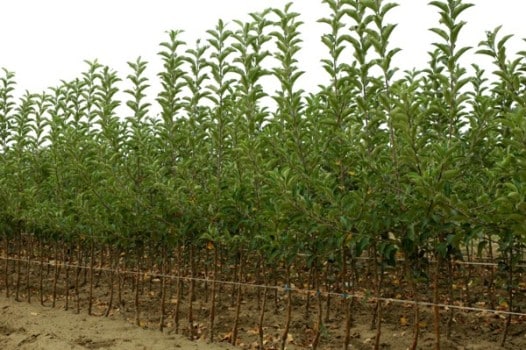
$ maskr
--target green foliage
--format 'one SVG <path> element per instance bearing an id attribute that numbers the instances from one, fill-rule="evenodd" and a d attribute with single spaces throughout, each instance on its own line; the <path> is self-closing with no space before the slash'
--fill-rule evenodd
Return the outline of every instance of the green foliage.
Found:
<path id="1" fill-rule="evenodd" d="M 465 64 L 470 47 L 458 46 L 465 23 L 461 19 L 472 5 L 458 0 L 430 1 L 439 14 L 439 24 L 430 30 L 436 35 L 427 68 L 400 73 L 392 60 L 400 50 L 389 43 L 397 26 L 385 20 L 397 4 L 385 1 L 323 0 L 330 13 L 319 21 L 328 29 L 321 39 L 327 53 L 321 63 L 329 82 L 311 93 L 301 89 L 300 53 L 302 48 L 301 21 L 292 4 L 251 14 L 248 21 L 221 21 L 192 47 L 187 47 L 180 31 L 169 31 L 158 55 L 163 64 L 157 101 L 161 115 L 152 116 L 149 96 L 148 63 L 140 58 L 128 63 L 130 71 L 123 83 L 115 72 L 97 61 L 87 62 L 87 69 L 80 77 L 39 94 L 27 92 L 16 101 L 14 74 L 4 69 L 0 81 L 0 201 L 1 236 L 23 229 L 36 232 L 45 239 L 118 244 L 131 249 L 161 244 L 172 248 L 206 243 L 231 255 L 249 249 L 275 264 L 305 259 L 309 267 L 321 268 L 326 260 L 342 262 L 368 253 L 381 268 L 395 264 L 398 252 L 414 263 L 412 277 L 426 276 L 421 256 L 451 259 L 453 252 L 476 242 L 481 253 L 496 236 L 506 265 L 516 264 L 526 242 L 526 131 L 525 50 L 511 60 L 506 48 L 511 35 L 500 36 L 500 27 L 488 32 L 476 52 L 492 58 L 496 71 L 488 77 L 479 66 Z M 123 104 L 118 97 L 120 84 L 126 84 Z"/>

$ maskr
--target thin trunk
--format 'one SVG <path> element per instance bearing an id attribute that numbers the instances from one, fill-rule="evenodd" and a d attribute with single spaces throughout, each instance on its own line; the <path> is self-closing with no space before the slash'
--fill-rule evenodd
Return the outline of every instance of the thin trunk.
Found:
<path id="1" fill-rule="evenodd" d="M 5 242 L 5 294 L 6 298 L 9 298 L 10 294 L 9 285 L 9 274 L 10 276 L 9 269 L 9 237 L 10 236 L 6 235 Z"/>
<path id="2" fill-rule="evenodd" d="M 9 239 L 8 235 L 6 235 L 5 240 L 5 252 L 6 256 L 5 263 L 5 269 L 4 274 L 5 282 L 6 294 L 6 298 L 10 298 L 9 281 Z"/>
<path id="3" fill-rule="evenodd" d="M 415 303 L 414 306 L 414 311 L 413 332 L 413 340 L 411 348 L 411 350 L 416 350 L 418 345 L 418 341 L 420 330 L 420 320 L 419 299 L 417 295 L 415 295 L 414 298 Z"/>
<path id="4" fill-rule="evenodd" d="M 275 287 L 274 292 L 274 314 L 277 315 L 279 314 L 279 307 L 278 288 L 277 269 L 279 268 L 275 267 L 273 271 L 274 287 Z"/>
<path id="5" fill-rule="evenodd" d="M 139 295 L 141 287 L 141 277 L 142 273 L 141 269 L 142 253 L 142 248 L 137 249 L 136 263 L 135 286 L 135 296 L 134 300 L 135 314 L 135 324 L 140 327 L 140 300 Z"/>
<path id="6" fill-rule="evenodd" d="M 69 308 L 69 292 L 70 288 L 69 283 L 69 273 L 70 269 L 68 259 L 68 250 L 69 248 L 67 244 L 64 244 L 63 249 L 63 262 L 65 270 L 65 310 L 67 311 Z"/>
<path id="7" fill-rule="evenodd" d="M 383 255 L 380 259 L 380 274 L 378 280 L 378 284 L 377 295 L 379 299 L 377 301 L 377 305 L 376 328 L 376 332 L 374 348 L 376 350 L 380 349 L 380 343 L 382 327 L 383 307 L 383 301 L 379 298 L 383 298 L 383 292 L 384 270 L 384 266 Z"/>
<path id="8" fill-rule="evenodd" d="M 341 264 L 340 283 L 340 288 L 345 289 L 346 287 L 345 283 L 346 283 L 348 275 L 347 262 L 347 256 L 345 246 L 345 239 L 343 243 L 343 245 L 340 252 L 341 256 L 342 266 Z"/>
<path id="9" fill-rule="evenodd" d="M 115 262 L 117 261 L 115 255 L 115 251 L 117 250 L 112 249 L 110 245 L 108 245 L 109 264 L 110 270 L 110 283 L 109 281 L 110 292 L 108 304 L 108 306 L 104 314 L 105 317 L 109 317 L 111 310 L 113 306 L 114 292 L 114 275 Z"/>
<path id="10" fill-rule="evenodd" d="M 88 274 L 89 270 L 87 261 L 88 261 L 90 254 L 91 256 L 90 250 L 87 252 L 83 252 L 82 257 L 81 257 L 83 262 L 82 269 L 81 268 L 82 276 L 82 281 L 80 285 L 82 287 L 84 287 L 88 282 Z"/>
<path id="11" fill-rule="evenodd" d="M 212 342 L 214 341 L 214 323 L 215 319 L 216 297 L 216 282 L 218 279 L 218 247 L 214 247 L 214 258 L 213 273 L 213 277 L 211 295 L 210 316 L 209 320 L 210 326 L 209 341 Z"/>
<path id="12" fill-rule="evenodd" d="M 166 264 L 165 271 L 166 275 L 165 286 L 165 299 L 170 300 L 172 299 L 173 292 L 172 283 L 172 272 L 173 260 L 171 254 L 172 250 L 171 249 L 165 254 L 167 254 L 165 258 L 166 260 Z M 165 314 L 166 312 L 166 300 L 165 302 Z"/>
<path id="13" fill-rule="evenodd" d="M 188 329 L 189 339 L 194 341 L 194 330 L 193 307 L 195 283 L 194 279 L 195 267 L 194 257 L 195 249 L 193 244 L 191 244 L 190 247 L 189 257 L 190 261 L 189 260 L 190 270 L 189 295 L 188 321 Z"/>
<path id="14" fill-rule="evenodd" d="M 92 315 L 93 300 L 93 296 L 94 274 L 94 263 L 95 257 L 94 238 L 92 238 L 90 244 L 90 257 L 89 278 L 89 286 L 88 307 L 88 315 Z"/>
<path id="15" fill-rule="evenodd" d="M 343 290 L 344 299 L 343 300 L 343 307 L 345 311 L 345 318 L 344 343 L 343 350 L 348 350 L 350 343 L 350 331 L 352 324 L 351 311 L 351 307 L 350 305 L 353 299 L 353 296 L 348 297 L 346 293 L 347 289 L 348 278 L 347 265 L 347 256 L 345 246 L 345 240 L 344 240 L 341 247 L 340 252 L 342 264 L 340 279 L 341 287 Z"/>
<path id="16" fill-rule="evenodd" d="M 354 305 L 354 301 L 355 299 L 353 295 L 351 295 L 351 296 L 345 299 L 345 303 L 346 307 L 345 306 L 346 317 L 345 326 L 344 345 L 343 350 L 348 350 L 350 346 L 350 342 L 351 336 L 350 331 L 352 327 L 352 321 L 353 323 L 352 314 L 352 309 Z"/>
<path id="17" fill-rule="evenodd" d="M 326 308 L 326 312 L 325 321 L 327 324 L 330 320 L 330 315 L 331 295 L 330 275 L 331 271 L 332 263 L 328 262 L 327 264 L 325 276 L 325 282 L 327 294 Z"/>
<path id="18" fill-rule="evenodd" d="M 95 287 L 99 287 L 105 263 L 105 253 L 104 244 L 102 244 L 100 251 L 100 260 L 99 267 L 100 267 L 97 273 L 95 284 Z"/>
<path id="19" fill-rule="evenodd" d="M 49 278 L 50 273 L 51 269 L 51 258 L 52 254 L 47 254 L 46 257 L 47 262 L 46 263 L 46 278 Z M 48 248 L 50 251 L 51 249 L 51 242 L 50 245 Z"/>
<path id="20" fill-rule="evenodd" d="M 19 295 L 20 293 L 21 277 L 21 272 L 22 250 L 22 236 L 21 232 L 18 232 L 17 235 L 18 236 L 17 241 L 17 258 L 15 263 L 16 269 L 16 274 L 15 295 L 15 299 L 16 301 L 20 301 Z"/>
<path id="21" fill-rule="evenodd" d="M 82 261 L 82 246 L 80 238 L 77 244 L 77 264 L 75 275 L 75 289 L 76 309 L 76 313 L 79 314 L 80 312 L 80 294 L 79 290 L 80 286 L 80 275 L 82 272 L 82 267 L 81 269 Z"/>
<path id="22" fill-rule="evenodd" d="M 234 284 L 232 285 L 231 296 L 231 307 L 233 307 L 235 306 L 236 298 L 237 292 L 236 294 L 237 288 L 236 284 Z M 236 282 L 237 278 L 238 278 L 238 268 L 239 268 L 238 264 L 234 264 L 234 270 L 232 276 L 232 281 Z"/>
<path id="23" fill-rule="evenodd" d="M 492 266 L 490 268 L 490 275 L 488 283 L 488 294 L 490 297 L 490 307 L 493 311 L 494 310 L 496 306 L 496 294 L 494 290 L 495 268 L 496 267 Z M 490 261 L 494 262 L 493 255 L 493 250 L 492 243 L 491 234 L 488 235 L 489 247 L 489 255 Z"/>
<path id="24" fill-rule="evenodd" d="M 205 254 L 204 274 L 205 278 L 204 287 L 204 302 L 205 304 L 209 302 L 209 288 L 208 284 L 209 270 L 209 258 L 210 260 L 209 253 L 209 249 L 206 249 Z"/>
<path id="25" fill-rule="evenodd" d="M 258 342 L 259 350 L 264 350 L 264 331 L 263 326 L 265 311 L 267 296 L 268 292 L 268 288 L 265 287 L 264 290 L 263 294 L 263 298 L 259 316 L 258 329 Z M 265 286 L 267 282 L 265 279 Z"/>
<path id="26" fill-rule="evenodd" d="M 451 257 L 447 256 L 448 269 L 447 284 L 449 303 L 453 303 L 454 299 L 453 291 L 452 287 L 453 281 L 453 268 L 452 261 Z M 446 332 L 446 337 L 448 340 L 451 339 L 451 335 L 453 322 L 454 318 L 454 308 L 450 308 L 448 311 L 448 316 Z"/>
<path id="27" fill-rule="evenodd" d="M 239 269 L 238 267 L 239 275 L 238 279 L 237 292 L 236 309 L 234 323 L 232 331 L 232 335 L 231 344 L 235 346 L 237 338 L 238 332 L 238 328 L 240 312 L 242 297 L 242 284 L 241 286 L 243 275 L 243 269 L 244 263 L 243 259 L 244 257 L 242 254 L 241 249 L 238 254 L 238 261 Z"/>
<path id="28" fill-rule="evenodd" d="M 166 248 L 164 243 L 161 248 L 161 284 L 160 314 L 159 329 L 162 332 L 164 328 L 165 309 L 166 289 L 166 277 L 165 279 L 166 271 Z"/>
<path id="29" fill-rule="evenodd" d="M 226 275 L 225 270 L 225 266 L 224 249 L 220 249 L 218 250 L 219 254 L 219 273 L 221 276 L 225 276 Z M 224 286 L 223 283 L 219 283 L 216 288 L 217 288 L 217 295 L 222 295 Z"/>
<path id="30" fill-rule="evenodd" d="M 369 253 L 371 257 L 370 262 L 368 265 L 369 269 L 368 275 L 372 274 L 374 277 L 374 285 L 376 296 L 379 296 L 379 288 L 380 284 L 379 279 L 378 266 L 377 255 L 378 257 L 377 243 L 375 239 Z M 376 329 L 377 325 L 377 320 L 379 308 L 379 302 L 377 301 L 374 306 L 372 313 L 372 318 L 370 328 L 372 330 Z"/>
<path id="31" fill-rule="evenodd" d="M 439 254 L 436 260 L 436 264 L 434 273 L 433 290 L 433 301 L 434 321 L 435 343 L 435 350 L 440 350 L 440 309 L 438 305 L 439 299 L 439 277 L 440 271 L 441 257 Z"/>
<path id="32" fill-rule="evenodd" d="M 383 309 L 383 303 L 380 299 L 377 302 L 377 314 L 376 327 L 376 331 L 374 349 L 377 350 L 380 348 L 381 330 L 382 321 L 383 313 L 382 315 Z"/>
<path id="33" fill-rule="evenodd" d="M 124 307 L 124 302 L 122 298 L 122 290 L 125 276 L 122 275 L 120 271 L 121 265 L 121 256 L 122 252 L 120 246 L 118 249 L 117 247 L 116 258 L 116 265 L 117 287 L 117 302 L 119 307 Z M 125 272 L 126 270 L 126 262 L 125 264 Z"/>
<path id="34" fill-rule="evenodd" d="M 40 299 L 40 303 L 43 307 L 44 303 L 43 280 L 44 259 L 44 245 L 43 240 L 42 238 L 39 242 L 39 253 L 40 257 L 39 276 L 39 287 Z"/>
<path id="35" fill-rule="evenodd" d="M 513 287 L 513 248 L 510 248 L 508 260 L 508 273 L 507 280 L 508 302 L 508 311 L 509 313 L 506 318 L 505 326 L 501 341 L 501 347 L 504 347 L 507 337 L 509 331 L 509 327 L 511 323 L 511 319 L 512 317 L 511 312 L 513 312 L 513 306 L 514 302 L 513 295 L 514 288 Z"/>
<path id="36" fill-rule="evenodd" d="M 31 304 L 31 285 L 30 281 L 31 269 L 33 250 L 33 241 L 32 236 L 29 236 L 28 243 L 27 241 L 28 248 L 27 259 L 26 284 L 27 302 Z"/>
<path id="37" fill-rule="evenodd" d="M 316 350 L 319 344 L 321 336 L 321 334 L 323 326 L 323 313 L 322 298 L 322 294 L 319 289 L 321 288 L 318 284 L 319 279 L 317 275 L 317 274 L 314 275 L 316 294 L 317 292 L 316 299 L 317 299 L 318 313 L 317 311 L 318 316 L 317 320 L 315 337 L 314 338 L 311 346 L 313 350 Z"/>
<path id="38" fill-rule="evenodd" d="M 149 251 L 148 256 L 149 266 L 147 267 L 147 271 L 148 271 L 152 274 L 153 274 L 155 264 L 156 252 L 154 252 L 154 246 L 152 242 L 149 246 Z M 151 296 L 152 290 L 153 276 L 154 275 L 150 275 L 150 277 L 148 280 L 148 291 Z"/>
<path id="39" fill-rule="evenodd" d="M 306 297 L 305 312 L 305 319 L 308 320 L 310 319 L 310 305 L 311 297 L 310 293 L 307 293 Z M 315 288 L 314 285 L 314 276 L 313 278 L 314 270 L 314 266 L 309 269 L 308 279 L 307 284 L 308 288 Z"/>
<path id="40" fill-rule="evenodd" d="M 418 341 L 420 330 L 420 324 L 419 326 L 420 318 L 419 301 L 417 283 L 413 274 L 412 268 L 410 265 L 409 259 L 405 259 L 406 265 L 407 273 L 409 277 L 409 282 L 411 290 L 413 294 L 414 308 L 413 333 L 413 339 L 412 344 L 410 350 L 416 350 L 418 345 Z"/>
<path id="41" fill-rule="evenodd" d="M 53 284 L 52 301 L 52 305 L 53 309 L 56 306 L 57 290 L 58 281 L 60 273 L 60 267 L 61 263 L 59 261 L 60 258 L 59 253 L 58 243 L 56 240 L 54 243 L 54 275 Z"/>
<path id="42" fill-rule="evenodd" d="M 286 321 L 284 330 L 281 339 L 281 344 L 280 348 L 281 350 L 285 350 L 286 342 L 287 342 L 290 325 L 291 321 L 292 303 L 292 295 L 290 281 L 290 267 L 287 263 L 286 270 L 286 276 L 287 286 L 286 290 L 287 294 L 287 306 Z"/>
<path id="43" fill-rule="evenodd" d="M 178 270 L 176 296 L 176 306 L 174 316 L 174 323 L 175 333 L 178 334 L 179 332 L 179 319 L 180 307 L 182 295 L 183 284 L 182 275 L 182 248 L 179 244 L 177 251 L 177 260 Z"/>
<path id="44" fill-rule="evenodd" d="M 256 261 L 256 266 L 254 267 L 255 273 L 255 280 L 257 284 L 261 284 L 261 277 L 260 275 L 261 271 L 260 266 L 262 266 L 262 259 L 260 255 L 259 255 L 257 260 Z M 256 293 L 257 301 L 257 310 L 261 310 L 261 289 L 259 288 L 255 288 L 257 289 Z"/>
<path id="45" fill-rule="evenodd" d="M 472 265 L 469 263 L 472 261 L 473 249 L 470 249 L 469 244 L 467 244 L 466 247 L 466 252 L 468 264 L 466 269 L 467 271 L 467 277 L 465 280 L 466 305 L 470 307 L 472 306 L 471 290 L 470 287 L 472 279 Z M 472 241 L 469 242 L 472 243 Z"/>

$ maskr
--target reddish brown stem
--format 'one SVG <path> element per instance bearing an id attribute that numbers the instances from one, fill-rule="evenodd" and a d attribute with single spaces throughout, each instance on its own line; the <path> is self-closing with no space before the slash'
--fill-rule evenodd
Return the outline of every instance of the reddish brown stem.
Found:
<path id="1" fill-rule="evenodd" d="M 166 271 L 166 249 L 164 245 L 163 245 L 161 249 L 161 294 L 160 307 L 160 311 L 159 330 L 162 332 L 164 328 L 165 306 L 166 292 L 166 281 L 165 277 Z"/>
<path id="2" fill-rule="evenodd" d="M 236 340 L 237 340 L 239 320 L 240 312 L 242 297 L 242 285 L 241 287 L 243 272 L 243 256 L 240 250 L 238 258 L 238 264 L 239 266 L 238 270 L 239 272 L 237 289 L 236 308 L 234 323 L 232 331 L 232 335 L 231 344 L 236 346 Z"/>
<path id="3" fill-rule="evenodd" d="M 88 315 L 92 315 L 93 300 L 93 296 L 94 274 L 94 267 L 95 253 L 94 240 L 92 237 L 91 241 L 90 250 L 90 256 L 89 277 L 89 286 L 88 307 Z"/>
<path id="4" fill-rule="evenodd" d="M 141 286 L 141 278 L 142 272 L 141 270 L 142 252 L 140 248 L 137 253 L 136 269 L 135 280 L 135 296 L 134 300 L 135 314 L 135 324 L 140 327 L 140 297 L 139 297 Z"/>
<path id="5" fill-rule="evenodd" d="M 268 288 L 264 288 L 262 304 L 261 306 L 258 325 L 258 342 L 259 350 L 263 350 L 264 348 L 264 341 L 263 343 L 264 336 L 264 332 L 263 325 L 265 312 L 266 302 L 268 292 Z M 265 283 L 266 285 L 266 280 Z"/>
<path id="6" fill-rule="evenodd" d="M 214 256 L 213 275 L 212 288 L 211 286 L 210 316 L 209 320 L 210 326 L 209 341 L 212 342 L 214 341 L 214 323 L 215 319 L 216 297 L 216 281 L 218 278 L 218 262 L 219 264 L 218 257 L 218 247 L 214 247 Z"/>
<path id="7" fill-rule="evenodd" d="M 290 285 L 290 267 L 287 263 L 286 272 L 286 282 L 287 280 L 286 289 L 287 296 L 286 321 L 284 331 L 283 331 L 281 339 L 281 344 L 280 348 L 281 350 L 285 350 L 286 343 L 288 338 L 288 335 L 290 327 L 291 320 L 292 306 L 292 293 Z"/>

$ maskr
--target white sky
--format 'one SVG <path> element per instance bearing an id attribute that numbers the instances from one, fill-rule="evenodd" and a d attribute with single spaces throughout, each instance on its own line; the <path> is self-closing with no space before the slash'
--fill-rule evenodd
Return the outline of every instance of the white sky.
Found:
<path id="1" fill-rule="evenodd" d="M 19 90 L 28 90 L 38 92 L 47 87 L 57 85 L 61 79 L 68 80 L 77 76 L 87 68 L 83 60 L 97 58 L 100 62 L 117 70 L 123 79 L 129 72 L 126 62 L 135 60 L 139 55 L 151 62 L 149 72 L 153 78 L 159 68 L 159 60 L 156 54 L 159 50 L 158 43 L 166 39 L 165 30 L 182 28 L 185 32 L 183 38 L 191 45 L 198 37 L 205 38 L 205 31 L 214 27 L 220 17 L 227 21 L 234 19 L 246 19 L 249 12 L 259 11 L 267 7 L 282 7 L 289 1 L 279 0 L 155 0 L 144 1 L 134 0 L 45 0 L 3 0 L 0 7 L 0 66 L 15 72 Z M 393 45 L 403 48 L 403 52 L 398 55 L 395 64 L 404 69 L 425 65 L 430 44 L 436 36 L 427 29 L 438 24 L 438 11 L 427 5 L 428 0 L 397 0 L 400 6 L 392 11 L 388 22 L 399 23 L 393 37 Z M 462 18 L 469 23 L 460 38 L 471 46 L 477 45 L 484 37 L 484 31 L 503 24 L 502 34 L 516 34 L 514 49 L 526 49 L 526 44 L 519 39 L 526 37 L 524 17 L 526 10 L 526 0 L 470 0 L 477 5 L 466 11 Z M 303 82 L 320 83 L 323 79 L 319 59 L 326 54 L 319 38 L 326 26 L 315 21 L 327 11 L 321 0 L 294 0 L 293 10 L 302 14 L 304 37 L 303 50 L 300 57 L 301 68 L 307 71 Z M 488 60 L 480 57 L 474 59 L 479 63 Z"/>

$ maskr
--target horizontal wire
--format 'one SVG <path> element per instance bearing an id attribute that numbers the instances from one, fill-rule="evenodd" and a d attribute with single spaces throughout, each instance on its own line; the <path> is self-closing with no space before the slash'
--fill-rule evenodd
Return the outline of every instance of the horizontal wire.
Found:
<path id="1" fill-rule="evenodd" d="M 466 265 L 471 266 L 469 265 L 478 266 L 497 267 L 501 265 L 499 263 L 487 262 L 471 261 L 453 260 L 452 263 L 456 265 Z M 354 260 L 363 260 L 368 261 L 373 260 L 376 258 L 372 257 L 355 257 Z M 515 264 L 514 267 L 521 268 L 526 268 L 526 264 L 522 264 L 518 263 L 520 264 Z M 399 262 L 404 262 L 407 260 L 402 258 L 401 259 L 397 259 L 394 261 Z M 437 262 L 436 260 L 428 260 L 429 263 L 433 263 L 433 264 Z"/>
<path id="2" fill-rule="evenodd" d="M 348 299 L 354 298 L 359 299 L 363 299 L 367 301 L 388 302 L 400 304 L 413 305 L 432 307 L 438 307 L 444 309 L 453 309 L 485 313 L 491 313 L 499 315 L 508 315 L 522 317 L 526 317 L 526 313 L 508 311 L 456 305 L 403 299 L 364 295 L 355 293 L 339 293 L 308 289 L 301 289 L 286 285 L 284 286 L 274 286 L 261 284 L 219 280 L 206 278 L 183 276 L 150 272 L 114 269 L 103 267 L 93 267 L 92 269 L 96 271 L 101 271 L 131 275 L 145 275 L 157 278 L 163 278 L 210 283 L 257 288 L 287 292 L 294 292 L 306 295 L 312 295 L 333 296 Z M 59 263 L 43 262 L 36 260 L 32 260 L 0 256 L 0 260 L 16 261 L 26 263 L 30 262 L 31 264 L 73 268 L 82 269 L 91 269 L 91 266 L 68 264 L 70 263 Z"/>

